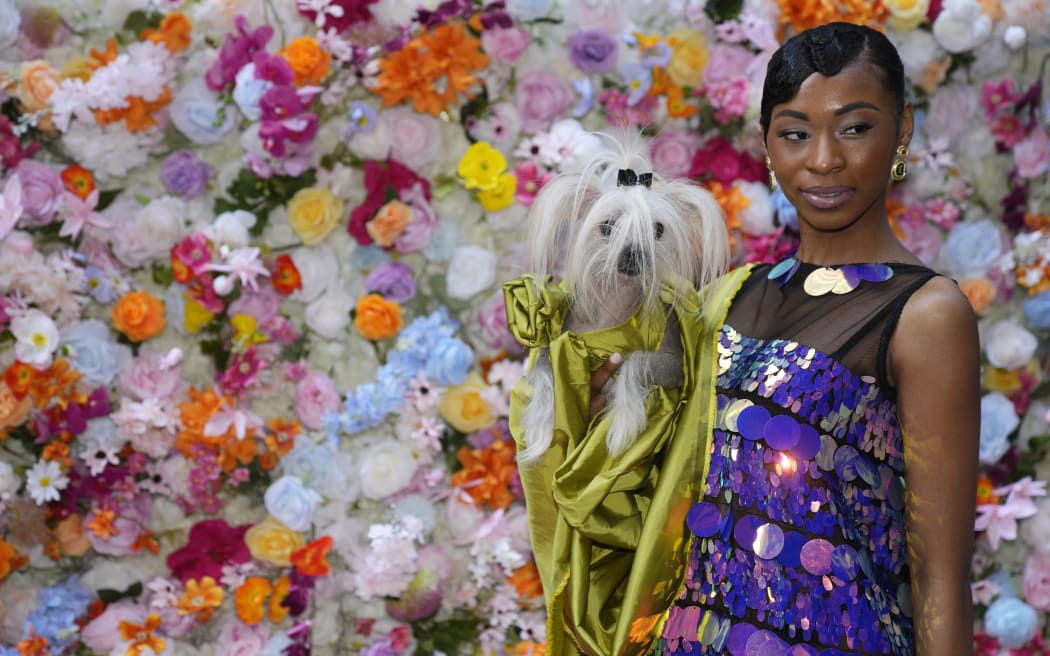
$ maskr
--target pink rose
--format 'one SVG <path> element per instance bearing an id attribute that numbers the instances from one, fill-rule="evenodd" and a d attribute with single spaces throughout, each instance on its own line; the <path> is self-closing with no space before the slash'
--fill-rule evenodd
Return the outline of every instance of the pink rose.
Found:
<path id="1" fill-rule="evenodd" d="M 312 430 L 320 430 L 324 425 L 324 420 L 326 412 L 338 410 L 341 400 L 333 382 L 324 372 L 315 371 L 308 374 L 296 386 L 295 403 L 296 411 L 302 424 Z"/>
<path id="2" fill-rule="evenodd" d="M 755 54 L 741 46 L 722 43 L 711 49 L 708 62 L 703 72 L 703 83 L 709 86 L 721 82 L 728 82 L 738 78 L 747 78 L 748 70 L 755 58 Z"/>
<path id="3" fill-rule="evenodd" d="M 119 373 L 118 383 L 122 393 L 133 398 L 143 400 L 150 398 L 165 399 L 170 398 L 178 392 L 182 384 L 181 367 L 181 351 L 174 349 L 167 354 L 161 354 L 144 347 L 129 366 Z"/>
<path id="4" fill-rule="evenodd" d="M 401 253 L 407 253 L 421 250 L 429 244 L 432 234 L 440 225 L 441 219 L 428 202 L 421 186 L 417 184 L 400 192 L 400 200 L 411 207 L 413 218 L 399 235 L 394 240 L 394 248 Z"/>
<path id="5" fill-rule="evenodd" d="M 702 138 L 695 132 L 668 130 L 662 130 L 654 137 L 650 145 L 650 156 L 654 170 L 661 175 L 667 178 L 679 178 L 687 176 L 691 167 L 694 155 L 702 143 Z"/>
<path id="6" fill-rule="evenodd" d="M 249 627 L 237 619 L 231 617 L 222 628 L 217 639 L 216 653 L 226 656 L 258 656 L 262 654 L 266 645 L 272 637 L 272 631 L 268 626 L 262 623 L 254 627 Z"/>
<path id="7" fill-rule="evenodd" d="M 254 317 L 260 326 L 266 324 L 280 315 L 281 306 L 283 298 L 278 291 L 268 284 L 260 284 L 254 292 L 249 289 L 243 290 L 241 296 L 230 305 L 228 313 L 231 317 L 237 314 L 245 314 Z"/>
<path id="8" fill-rule="evenodd" d="M 421 169 L 434 162 L 441 154 L 440 121 L 434 117 L 416 112 L 408 106 L 400 106 L 385 110 L 380 113 L 379 128 L 389 141 L 389 156 L 415 170 Z"/>
<path id="9" fill-rule="evenodd" d="M 1036 609 L 1042 611 L 1050 611 L 1050 554 L 1033 551 L 1029 553 L 1023 573 L 1023 585 L 1025 600 Z"/>
<path id="10" fill-rule="evenodd" d="M 1013 154 L 1017 167 L 1018 175 L 1023 178 L 1032 179 L 1042 176 L 1050 167 L 1050 139 L 1045 131 L 1037 126 L 1027 137 L 1013 148 Z"/>
<path id="11" fill-rule="evenodd" d="M 130 503 L 122 503 L 116 513 L 116 518 L 113 522 L 113 526 L 118 532 L 106 538 L 101 537 L 92 532 L 88 532 L 87 537 L 93 549 L 97 552 L 105 555 L 120 556 L 128 556 L 135 553 L 133 546 L 139 536 L 149 528 L 149 513 L 150 505 L 148 495 L 140 494 Z M 94 510 L 85 519 L 85 525 L 94 518 Z"/>
<path id="12" fill-rule="evenodd" d="M 566 81 L 558 75 L 541 71 L 522 75 L 518 80 L 515 96 L 515 101 L 521 116 L 523 132 L 534 133 L 547 129 L 552 121 L 562 116 L 572 101 L 572 93 Z"/>
<path id="13" fill-rule="evenodd" d="M 477 318 L 481 329 L 483 342 L 494 349 L 504 349 L 513 354 L 523 354 L 523 346 L 513 337 L 508 328 L 507 323 L 506 308 L 502 292 L 496 292 L 479 306 Z"/>
<path id="14" fill-rule="evenodd" d="M 953 140 L 968 129 L 979 108 L 979 94 L 970 84 L 952 83 L 939 87 L 931 98 L 922 129 L 931 140 L 940 137 Z"/>
<path id="15" fill-rule="evenodd" d="M 144 607 L 129 601 L 119 601 L 114 603 L 107 605 L 103 613 L 87 624 L 78 634 L 79 639 L 93 652 L 104 653 L 112 651 L 118 644 L 120 622 L 127 621 L 141 626 L 148 616 L 148 612 Z"/>
<path id="16" fill-rule="evenodd" d="M 530 44 L 530 33 L 516 24 L 509 28 L 495 27 L 484 30 L 482 37 L 482 44 L 484 51 L 498 61 L 509 64 L 515 64 Z"/>
<path id="17" fill-rule="evenodd" d="M 935 262 L 940 249 L 942 237 L 938 229 L 928 222 L 915 226 L 908 224 L 903 224 L 902 229 L 904 233 L 904 244 L 921 260 L 929 266 Z"/>
<path id="18" fill-rule="evenodd" d="M 565 4 L 566 18 L 566 24 L 585 26 L 589 29 L 595 29 L 602 30 L 611 34 L 619 34 L 625 30 L 630 19 L 628 9 L 632 5 L 628 3 L 612 2 L 591 2 L 570 2 Z"/>
<path id="19" fill-rule="evenodd" d="M 63 201 L 65 189 L 59 173 L 49 166 L 27 159 L 19 163 L 15 170 L 22 184 L 24 215 L 19 224 L 25 226 L 42 226 L 51 222 Z"/>

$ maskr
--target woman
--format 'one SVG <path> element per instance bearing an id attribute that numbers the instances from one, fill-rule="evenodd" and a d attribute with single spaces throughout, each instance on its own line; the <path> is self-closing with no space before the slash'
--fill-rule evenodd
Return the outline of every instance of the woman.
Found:
<path id="1" fill-rule="evenodd" d="M 912 108 L 905 102 L 903 69 L 895 49 L 882 34 L 865 27 L 835 22 L 794 36 L 770 59 L 762 97 L 761 120 L 771 177 L 798 211 L 800 244 L 794 256 L 774 266 L 756 266 L 735 295 L 718 336 L 717 412 L 701 498 L 687 515 L 691 555 L 682 591 L 657 629 L 657 654 L 804 655 L 872 654 L 958 656 L 972 653 L 972 611 L 968 575 L 972 550 L 979 419 L 979 348 L 974 314 L 955 283 L 928 270 L 893 235 L 885 209 L 888 181 L 906 175 L 905 157 L 913 128 Z M 617 365 L 609 362 L 594 374 L 592 412 L 602 410 L 600 390 Z"/>

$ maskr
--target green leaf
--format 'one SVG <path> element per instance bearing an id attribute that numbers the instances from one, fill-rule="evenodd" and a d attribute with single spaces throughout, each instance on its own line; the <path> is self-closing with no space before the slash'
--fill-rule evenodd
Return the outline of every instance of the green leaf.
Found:
<path id="1" fill-rule="evenodd" d="M 100 190 L 98 201 L 94 210 L 96 212 L 101 212 L 107 208 L 120 194 L 123 191 L 120 189 L 113 189 L 109 190 Z"/>
<path id="2" fill-rule="evenodd" d="M 738 19 L 743 7 L 743 0 L 709 0 L 706 5 L 706 10 L 708 14 L 716 23 L 725 21 Z"/>
<path id="3" fill-rule="evenodd" d="M 153 281 L 158 285 L 166 288 L 170 286 L 174 280 L 172 267 L 156 262 L 151 266 L 151 276 Z"/>
<path id="4" fill-rule="evenodd" d="M 165 15 L 158 12 L 147 12 L 143 10 L 137 10 L 130 13 L 127 17 L 122 28 L 123 30 L 131 32 L 138 36 L 144 29 L 154 29 L 159 27 Z"/>
<path id="5" fill-rule="evenodd" d="M 97 594 L 99 599 L 107 604 L 110 604 L 125 598 L 135 599 L 141 595 L 143 591 L 143 586 L 141 582 L 136 582 L 122 592 L 114 589 L 98 589 Z"/>

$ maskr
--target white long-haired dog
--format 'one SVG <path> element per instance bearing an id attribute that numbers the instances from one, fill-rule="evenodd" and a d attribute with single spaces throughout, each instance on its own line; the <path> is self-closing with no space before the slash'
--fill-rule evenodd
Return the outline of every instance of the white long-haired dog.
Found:
<path id="1" fill-rule="evenodd" d="M 607 411 L 612 414 L 606 445 L 611 457 L 623 453 L 647 425 L 645 399 L 653 384 L 671 388 L 683 385 L 682 347 L 675 313 L 659 299 L 661 282 L 672 278 L 686 281 L 699 290 L 725 270 L 729 259 L 728 236 L 720 206 L 709 192 L 689 180 L 664 180 L 652 171 L 639 137 L 622 142 L 600 134 L 611 146 L 580 172 L 560 174 L 542 188 L 530 210 L 528 240 L 532 272 L 563 278 L 569 309 L 564 328 L 578 334 L 622 324 L 641 310 L 667 312 L 667 330 L 658 351 L 626 352 L 624 362 L 605 390 Z M 543 351 L 525 376 L 533 391 L 521 415 L 525 446 L 517 457 L 523 466 L 536 462 L 551 446 L 557 402 L 551 363 Z"/>

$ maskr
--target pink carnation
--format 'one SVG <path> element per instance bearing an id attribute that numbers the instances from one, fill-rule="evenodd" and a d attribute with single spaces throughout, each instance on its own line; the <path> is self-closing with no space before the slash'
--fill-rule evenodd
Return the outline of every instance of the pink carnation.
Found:
<path id="1" fill-rule="evenodd" d="M 266 646 L 272 636 L 272 631 L 268 625 L 264 623 L 251 627 L 232 617 L 225 624 L 220 632 L 216 642 L 216 653 L 226 656 L 258 656 L 263 653 Z"/>
<path id="2" fill-rule="evenodd" d="M 543 71 L 524 74 L 517 81 L 515 100 L 522 119 L 522 128 L 525 132 L 534 133 L 547 129 L 554 120 L 562 117 L 572 101 L 572 93 L 567 82 L 560 76 Z"/>
<path id="3" fill-rule="evenodd" d="M 1050 166 L 1050 139 L 1045 131 L 1038 127 L 1013 148 L 1013 154 L 1019 176 L 1028 179 L 1035 179 L 1045 174 Z"/>
<path id="4" fill-rule="evenodd" d="M 696 131 L 661 130 L 653 139 L 650 145 L 650 156 L 654 170 L 661 175 L 668 178 L 680 178 L 688 176 L 694 155 L 702 143 L 702 139 Z"/>
<path id="5" fill-rule="evenodd" d="M 295 399 L 296 411 L 300 420 L 304 426 L 312 430 L 318 430 L 324 427 L 324 420 L 326 412 L 338 410 L 340 403 L 340 397 L 332 380 L 324 372 L 315 371 L 310 373 L 297 384 Z"/>
<path id="6" fill-rule="evenodd" d="M 128 397 L 145 400 L 149 398 L 166 399 L 175 395 L 182 384 L 181 369 L 181 351 L 174 349 L 167 354 L 161 354 L 144 348 L 128 367 L 120 372 L 118 382 L 121 392 Z"/>
<path id="7" fill-rule="evenodd" d="M 519 26 L 515 25 L 509 28 L 495 27 L 486 29 L 482 35 L 482 45 L 485 51 L 497 61 L 509 64 L 515 64 L 528 47 L 530 43 L 530 33 Z"/>
<path id="8" fill-rule="evenodd" d="M 1050 611 L 1050 554 L 1032 551 L 1028 556 L 1023 573 L 1023 585 L 1025 600 L 1036 609 L 1042 611 Z"/>
<path id="9" fill-rule="evenodd" d="M 148 614 L 145 608 L 129 601 L 119 601 L 106 606 L 104 611 L 85 626 L 78 634 L 80 641 L 93 652 L 102 653 L 108 653 L 116 647 L 119 639 L 119 626 L 121 622 L 126 621 L 141 625 L 145 620 Z"/>

